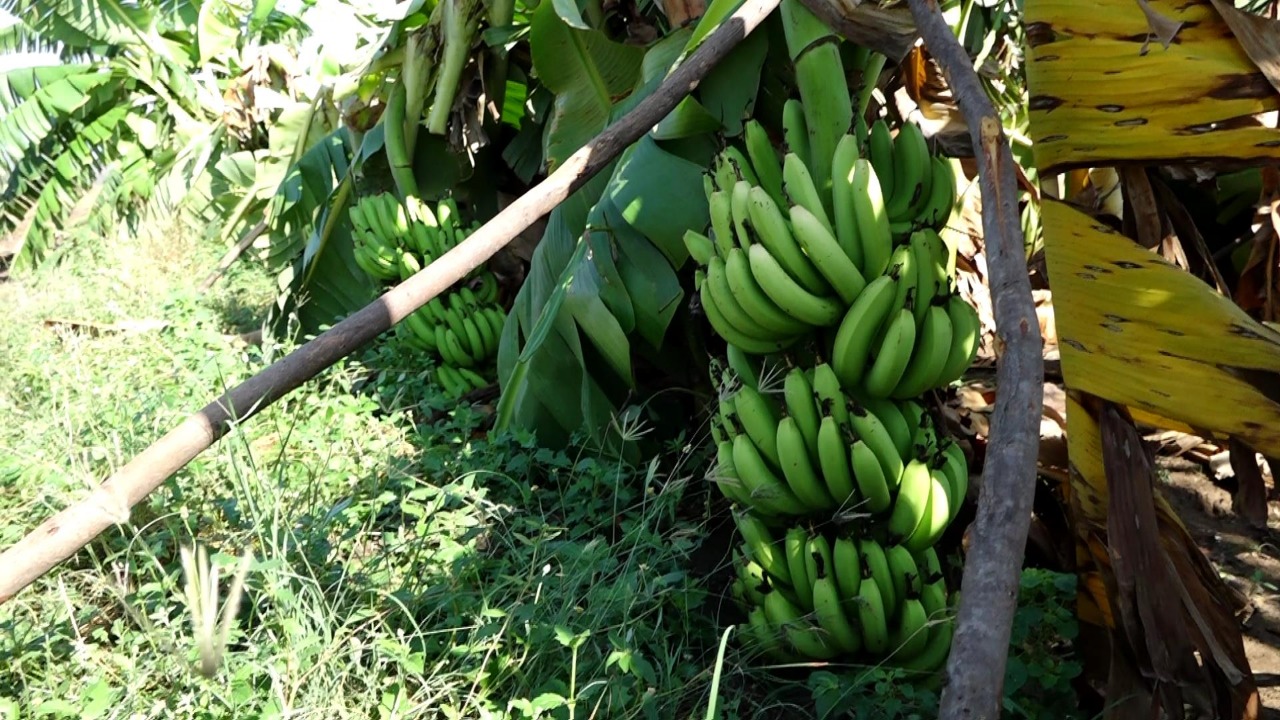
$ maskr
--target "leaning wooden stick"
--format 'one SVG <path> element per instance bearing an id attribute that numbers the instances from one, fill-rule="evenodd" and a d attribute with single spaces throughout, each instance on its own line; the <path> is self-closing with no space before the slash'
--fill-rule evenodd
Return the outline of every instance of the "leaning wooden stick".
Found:
<path id="1" fill-rule="evenodd" d="M 1034 494 L 1043 394 L 1042 341 L 1028 277 L 1018 206 L 1016 171 L 1007 138 L 969 58 L 945 22 L 935 0 L 910 0 L 910 8 L 927 49 L 940 65 L 969 126 L 979 172 L 984 234 L 997 334 L 1003 346 L 997 373 L 998 392 L 986 454 L 977 514 L 964 567 L 958 616 L 940 711 L 942 720 L 996 719 L 1000 716 L 1006 660 Z"/>
<path id="2" fill-rule="evenodd" d="M 132 507 L 225 434 L 234 422 L 242 422 L 369 342 L 457 282 L 568 197 L 670 113 L 730 51 L 776 8 L 780 0 L 747 0 L 647 97 L 629 113 L 567 159 L 558 169 L 448 253 L 337 325 L 232 389 L 191 416 L 114 473 L 87 498 L 53 516 L 0 555 L 0 604 L 5 602 L 49 570 L 72 555 L 113 524 L 126 522 Z"/>

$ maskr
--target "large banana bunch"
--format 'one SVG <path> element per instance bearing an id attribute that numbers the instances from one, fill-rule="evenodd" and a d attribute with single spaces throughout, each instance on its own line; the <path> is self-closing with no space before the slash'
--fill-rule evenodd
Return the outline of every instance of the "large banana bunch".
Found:
<path id="1" fill-rule="evenodd" d="M 496 355 L 505 318 L 498 296 L 498 281 L 492 273 L 480 266 L 457 285 L 406 317 L 397 327 L 398 334 L 411 346 L 432 353 L 439 359 L 435 377 L 448 396 L 455 398 L 491 384 L 491 362 Z M 440 201 L 434 211 L 415 196 L 402 205 L 391 193 L 365 197 L 351 207 L 355 263 L 376 281 L 391 282 L 406 280 L 459 243 L 479 226 L 464 226 L 455 203 L 449 197 Z"/>
<path id="2" fill-rule="evenodd" d="M 701 306 L 714 331 L 733 347 L 746 354 L 767 355 L 787 351 L 819 331 L 828 338 L 828 354 L 844 389 L 869 397 L 905 399 L 951 383 L 966 370 L 978 346 L 980 327 L 976 311 L 953 290 L 954 252 L 936 231 L 949 219 L 956 195 L 950 162 L 931 155 L 918 126 L 907 124 L 893 139 L 882 120 L 872 125 L 867 140 L 870 159 L 864 157 L 856 134 L 846 132 L 837 139 L 826 178 L 815 177 L 801 155 L 791 150 L 780 156 L 760 122 L 752 120 L 745 123 L 745 152 L 731 145 L 718 156 L 706 184 L 711 220 L 709 235 L 690 229 L 684 236 L 685 247 L 699 266 L 694 276 Z M 783 117 L 785 136 L 799 142 L 811 136 L 799 100 L 790 99 Z"/>
<path id="3" fill-rule="evenodd" d="M 948 658 L 954 625 L 951 612 L 958 595 L 949 592 L 936 551 L 930 547 L 916 552 L 902 544 L 882 543 L 870 535 L 856 535 L 843 532 L 832 535 L 797 525 L 778 532 L 748 513 L 738 512 L 734 515 L 743 543 L 735 552 L 731 595 L 747 618 L 745 642 L 779 662 L 844 659 L 881 663 L 911 671 L 930 672 L 940 669 Z"/>

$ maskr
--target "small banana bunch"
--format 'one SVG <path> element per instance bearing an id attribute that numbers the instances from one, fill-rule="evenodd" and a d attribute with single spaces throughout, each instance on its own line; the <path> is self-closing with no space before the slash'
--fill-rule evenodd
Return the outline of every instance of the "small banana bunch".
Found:
<path id="1" fill-rule="evenodd" d="M 460 284 L 409 314 L 396 330 L 410 346 L 435 354 L 439 359 L 435 377 L 448 396 L 454 398 L 492 384 L 487 367 L 496 355 L 506 317 L 498 301 L 498 278 L 481 266 L 468 275 Z M 392 282 L 405 280 L 457 245 L 479 226 L 464 227 L 457 206 L 451 198 L 442 199 L 434 210 L 412 195 L 404 205 L 389 193 L 363 198 L 350 209 L 355 243 L 354 252 L 356 264 L 376 281 Z"/>
<path id="2" fill-rule="evenodd" d="M 747 617 L 747 641 L 779 662 L 854 658 L 920 672 L 932 672 L 942 667 L 948 657 L 954 628 L 951 610 L 958 595 L 948 592 L 937 552 L 930 546 L 916 552 L 901 544 L 885 544 L 869 536 L 858 537 L 848 533 L 827 534 L 802 527 L 792 527 L 779 534 L 749 513 L 736 512 L 736 525 L 744 540 L 735 553 L 731 595 Z"/>
<path id="3" fill-rule="evenodd" d="M 842 390 L 831 364 L 820 363 L 813 368 L 792 367 L 785 372 L 780 395 L 740 379 L 731 369 L 721 370 L 719 411 L 711 429 L 718 453 L 709 477 L 730 501 L 761 516 L 772 518 L 801 518 L 834 517 L 881 526 L 897 541 L 917 552 L 936 543 L 956 515 L 968 491 L 969 469 L 962 447 L 954 441 L 938 434 L 933 419 L 920 402 L 852 397 Z"/>

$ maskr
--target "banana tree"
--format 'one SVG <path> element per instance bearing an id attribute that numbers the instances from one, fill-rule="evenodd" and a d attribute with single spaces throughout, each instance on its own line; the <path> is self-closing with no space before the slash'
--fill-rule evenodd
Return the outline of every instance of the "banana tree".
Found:
<path id="1" fill-rule="evenodd" d="M 19 269 L 37 264 L 54 246 L 74 208 L 77 218 L 110 208 L 100 216 L 132 219 L 189 205 L 202 214 L 214 200 L 205 172 L 227 151 L 258 148 L 267 142 L 267 128 L 305 92 L 288 71 L 293 62 L 285 43 L 299 40 L 304 29 L 299 20 L 272 10 L 273 3 L 239 4 L 231 0 L 210 0 L 162 6 L 152 2 L 122 4 L 87 0 L 18 0 L 7 8 L 10 15 L 0 46 L 4 64 L 0 80 L 0 230 L 16 253 L 12 264 Z"/>

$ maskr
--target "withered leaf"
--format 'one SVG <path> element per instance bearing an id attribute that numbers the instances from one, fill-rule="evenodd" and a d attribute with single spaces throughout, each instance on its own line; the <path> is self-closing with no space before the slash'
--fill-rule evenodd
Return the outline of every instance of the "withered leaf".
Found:
<path id="1" fill-rule="evenodd" d="M 1232 437 L 1230 441 L 1230 462 L 1238 482 L 1238 489 L 1233 499 L 1233 510 L 1255 527 L 1261 528 L 1266 527 L 1268 512 L 1265 486 L 1255 451 L 1242 441 Z"/>
<path id="2" fill-rule="evenodd" d="M 1230 3 L 1219 0 L 1212 0 L 1213 5 L 1230 28 L 1247 55 L 1258 67 L 1273 87 L 1280 91 L 1280 22 L 1269 18 L 1240 10 Z"/>

